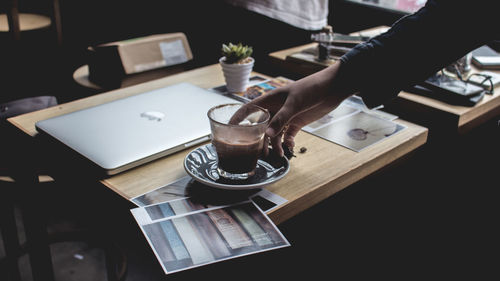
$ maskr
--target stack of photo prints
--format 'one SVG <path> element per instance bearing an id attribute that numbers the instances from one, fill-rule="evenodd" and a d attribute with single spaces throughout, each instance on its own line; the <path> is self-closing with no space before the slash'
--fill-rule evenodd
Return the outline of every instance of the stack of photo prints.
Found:
<path id="1" fill-rule="evenodd" d="M 139 207 L 130 210 L 166 274 L 180 271 L 238 257 L 289 246 L 289 243 L 265 213 L 287 202 L 287 200 L 265 189 L 259 189 L 239 191 L 220 190 L 205 186 L 195 181 L 190 176 L 185 176 L 177 181 L 134 198 L 130 200 Z"/>
<path id="2" fill-rule="evenodd" d="M 393 121 L 399 117 L 382 111 L 381 112 L 380 107 L 373 109 L 368 109 L 360 97 L 353 95 L 340 104 L 337 108 L 320 119 L 303 128 L 303 130 L 326 140 L 336 143 L 354 151 L 358 152 L 407 128 Z M 257 75 L 251 77 L 249 85 L 246 91 L 241 93 L 227 93 L 225 84 L 211 89 L 222 94 L 228 95 L 244 103 L 266 94 L 272 90 L 293 82 L 294 81 L 284 77 L 279 77 L 268 79 Z"/>

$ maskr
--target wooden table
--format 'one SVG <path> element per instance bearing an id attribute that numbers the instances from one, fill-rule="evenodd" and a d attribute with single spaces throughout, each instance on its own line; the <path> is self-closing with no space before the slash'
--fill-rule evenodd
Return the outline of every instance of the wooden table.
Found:
<path id="1" fill-rule="evenodd" d="M 62 43 L 62 31 L 60 7 L 59 0 L 53 0 L 52 5 L 52 13 L 51 17 L 39 14 L 19 13 L 19 0 L 3 1 L 7 2 L 6 7 L 6 14 L 0 14 L 0 32 L 7 32 L 11 33 L 14 40 L 20 40 L 22 31 L 26 31 L 46 29 L 51 26 L 52 22 L 54 23 L 57 37 L 57 42 L 60 46 Z"/>
<path id="2" fill-rule="evenodd" d="M 487 95 L 478 103 L 472 107 L 453 105 L 431 98 L 415 94 L 402 91 L 394 102 L 389 107 L 393 113 L 405 119 L 433 129 L 433 125 L 440 124 L 440 129 L 445 128 L 460 133 L 465 133 L 475 127 L 500 114 L 500 91 L 497 86 L 493 95 Z M 270 59 L 274 63 L 282 70 L 292 71 L 302 76 L 306 76 L 325 68 L 327 65 L 316 64 L 287 59 L 287 56 L 300 52 L 303 50 L 316 47 L 318 43 L 312 43 L 279 51 L 269 54 Z M 366 31 L 362 31 L 353 34 L 363 34 L 361 35 L 371 34 L 379 27 Z M 476 72 L 480 70 L 473 66 L 472 72 Z M 500 73 L 500 71 L 495 72 Z"/>
<path id="3" fill-rule="evenodd" d="M 270 191 L 279 195 L 288 200 L 286 204 L 267 213 L 277 225 L 324 199 L 406 155 L 426 143 L 427 137 L 427 129 L 400 119 L 395 122 L 408 126 L 405 130 L 358 153 L 333 143 L 304 132 L 298 134 L 296 140 L 296 147 L 306 147 L 308 152 L 301 154 L 297 153 L 297 157 L 291 160 L 291 169 L 288 175 L 281 180 L 266 187 Z M 35 122 L 51 117 L 96 105 L 109 101 L 137 94 L 150 90 L 181 82 L 189 82 L 201 87 L 210 88 L 224 83 L 221 67 L 217 64 L 190 71 L 126 88 L 116 90 L 78 100 L 43 110 L 7 119 L 9 122 L 30 136 L 36 136 Z M 191 149 L 188 149 L 111 177 L 100 179 L 102 184 L 128 200 L 134 197 L 172 182 L 186 175 L 182 164 L 184 158 Z"/>

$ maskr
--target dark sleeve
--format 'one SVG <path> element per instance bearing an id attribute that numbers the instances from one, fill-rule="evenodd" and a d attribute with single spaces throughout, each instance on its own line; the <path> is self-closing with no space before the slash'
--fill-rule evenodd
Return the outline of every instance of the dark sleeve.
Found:
<path id="1" fill-rule="evenodd" d="M 361 96 L 370 108 L 381 104 L 396 96 L 401 90 L 424 80 L 444 67 L 478 47 L 498 38 L 499 30 L 498 25 L 495 21 L 496 1 L 479 0 L 471 1 L 429 0 L 424 7 L 415 13 L 404 17 L 398 21 L 385 33 L 371 39 L 367 42 L 359 45 L 342 57 L 338 79 L 351 90 Z"/>

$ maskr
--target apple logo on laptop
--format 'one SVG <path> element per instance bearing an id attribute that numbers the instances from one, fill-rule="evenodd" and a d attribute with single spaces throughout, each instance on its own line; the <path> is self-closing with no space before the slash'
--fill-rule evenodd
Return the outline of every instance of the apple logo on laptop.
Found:
<path id="1" fill-rule="evenodd" d="M 165 116 L 166 115 L 160 112 L 154 111 L 147 111 L 149 112 L 144 112 L 140 114 L 140 116 L 147 119 L 151 121 L 156 121 L 160 122 Z"/>

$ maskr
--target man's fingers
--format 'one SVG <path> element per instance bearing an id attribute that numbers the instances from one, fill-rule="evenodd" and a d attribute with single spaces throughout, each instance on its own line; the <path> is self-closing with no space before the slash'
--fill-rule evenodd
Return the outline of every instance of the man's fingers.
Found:
<path id="1" fill-rule="evenodd" d="M 266 134 L 272 138 L 282 133 L 282 132 L 284 128 L 292 117 L 292 112 L 285 106 L 283 106 L 275 115 L 270 121 L 268 129 L 266 130 Z"/>
<path id="2" fill-rule="evenodd" d="M 248 105 L 244 105 L 237 110 L 233 115 L 229 121 L 229 124 L 233 124 L 234 125 L 238 124 L 245 119 L 249 115 L 257 110 L 256 108 L 247 104 Z"/>
<path id="3" fill-rule="evenodd" d="M 283 142 L 285 145 L 286 146 L 292 150 L 295 145 L 294 139 L 296 135 L 297 135 L 301 128 L 301 127 L 293 125 L 290 125 L 284 132 L 283 138 Z"/>
<path id="4" fill-rule="evenodd" d="M 270 141 L 268 137 L 266 136 L 264 136 L 264 140 L 263 147 L 262 155 L 264 158 L 268 156 L 269 154 L 269 143 Z"/>
<path id="5" fill-rule="evenodd" d="M 281 145 L 282 143 L 282 135 L 281 133 L 274 137 L 272 137 L 270 138 L 272 149 L 273 147 L 273 151 L 281 157 L 285 156 L 284 155 L 284 151 Z"/>

